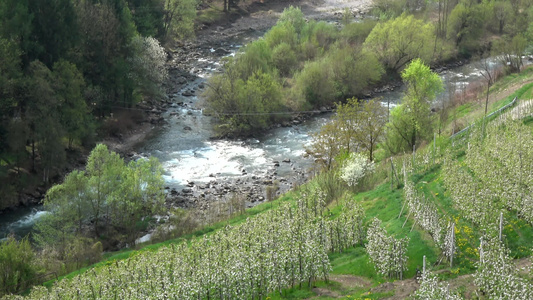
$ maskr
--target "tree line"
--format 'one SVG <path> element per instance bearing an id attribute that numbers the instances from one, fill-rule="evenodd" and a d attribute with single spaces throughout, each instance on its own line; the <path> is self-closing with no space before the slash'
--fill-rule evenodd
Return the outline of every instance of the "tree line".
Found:
<path id="1" fill-rule="evenodd" d="M 0 3 L 0 180 L 5 183 L 0 188 L 0 209 L 18 204 L 20 194 L 26 185 L 35 184 L 37 173 L 45 184 L 58 175 L 63 174 L 68 150 L 82 146 L 86 148 L 93 147 L 100 127 L 105 117 L 118 108 L 128 107 L 145 100 L 157 100 L 165 94 L 161 86 L 166 77 L 166 53 L 160 44 L 192 35 L 197 2 L 193 0 L 151 0 L 147 1 L 129 0 L 7 0 Z"/>
<path id="2" fill-rule="evenodd" d="M 419 59 L 425 65 L 432 66 L 460 58 L 466 58 L 491 53 L 500 57 L 506 70 L 514 72 L 519 71 L 522 65 L 521 56 L 532 39 L 533 27 L 529 25 L 533 17 L 533 12 L 528 2 L 510 1 L 464 1 L 441 0 L 435 3 L 428 4 L 417 1 L 380 0 L 375 3 L 372 13 L 376 18 L 366 18 L 359 22 L 352 22 L 353 18 L 348 9 L 342 19 L 342 26 L 306 19 L 298 8 L 290 7 L 284 10 L 277 23 L 260 39 L 249 44 L 233 58 L 226 59 L 224 73 L 211 77 L 206 94 L 208 111 L 219 118 L 218 129 L 222 135 L 249 135 L 282 121 L 294 113 L 322 107 L 328 107 L 339 101 L 343 102 L 350 97 L 366 97 L 376 83 L 398 78 L 412 60 Z M 438 15 L 436 20 L 429 18 L 434 14 Z"/>

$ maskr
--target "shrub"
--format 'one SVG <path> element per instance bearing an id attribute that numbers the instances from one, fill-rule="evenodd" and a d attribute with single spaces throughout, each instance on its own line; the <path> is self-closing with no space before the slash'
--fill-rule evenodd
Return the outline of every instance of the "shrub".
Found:
<path id="1" fill-rule="evenodd" d="M 352 153 L 347 161 L 345 165 L 341 170 L 340 178 L 344 180 L 348 186 L 353 187 L 357 185 L 362 178 L 374 171 L 374 163 L 366 158 L 363 154 L 357 153 Z"/>
<path id="2" fill-rule="evenodd" d="M 291 74 L 298 62 L 296 55 L 289 44 L 283 42 L 275 47 L 272 54 L 272 58 L 273 64 L 279 71 L 281 76 L 287 76 Z"/>
<path id="3" fill-rule="evenodd" d="M 33 261 L 34 253 L 28 240 L 24 239 L 18 242 L 13 236 L 9 236 L 6 241 L 0 243 L 0 296 L 12 293 L 16 293 L 26 288 L 32 281 L 36 273 L 36 269 L 32 262 Z"/>

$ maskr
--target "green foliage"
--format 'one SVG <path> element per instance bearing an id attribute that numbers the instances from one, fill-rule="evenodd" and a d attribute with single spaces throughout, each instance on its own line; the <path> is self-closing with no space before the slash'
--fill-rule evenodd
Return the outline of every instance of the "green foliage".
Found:
<path id="1" fill-rule="evenodd" d="M 32 32 L 33 28 L 32 22 L 35 16 L 29 11 L 29 0 L 6 0 L 1 2 L 0 3 L 0 37 L 5 39 L 15 44 L 19 49 L 19 50 L 24 57 L 23 61 L 27 64 L 29 62 L 28 53 L 32 44 L 30 36 Z"/>
<path id="2" fill-rule="evenodd" d="M 0 296 L 19 292 L 28 287 L 32 282 L 33 278 L 37 271 L 33 263 L 34 253 L 28 240 L 24 239 L 17 241 L 14 237 L 10 236 L 4 241 L 0 242 Z"/>
<path id="3" fill-rule="evenodd" d="M 381 140 L 386 120 L 386 108 L 382 107 L 380 102 L 374 99 L 369 101 L 360 101 L 355 98 L 350 98 L 345 104 L 337 103 L 336 115 L 334 116 L 332 121 L 326 124 L 316 133 L 312 135 L 312 141 L 311 146 L 307 149 L 307 153 L 313 156 L 322 167 L 328 170 L 332 169 L 339 158 L 342 158 L 343 154 L 360 151 L 368 151 L 370 162 L 374 159 L 373 154 L 377 143 Z"/>
<path id="4" fill-rule="evenodd" d="M 301 72 L 295 74 L 294 78 L 296 87 L 300 92 L 303 97 L 311 106 L 316 107 L 327 105 L 331 105 L 335 99 L 335 86 L 333 74 L 331 69 L 328 65 L 326 60 L 322 59 L 317 61 L 312 61 L 305 64 Z"/>
<path id="5" fill-rule="evenodd" d="M 325 59 L 325 63 L 332 73 L 335 90 L 336 99 L 344 99 L 362 94 L 363 89 L 376 82 L 380 79 L 383 73 L 383 69 L 375 54 L 365 50 L 353 49 L 349 47 L 343 47 L 341 48 L 334 48 L 329 51 Z"/>
<path id="6" fill-rule="evenodd" d="M 168 38 L 173 38 L 175 37 L 179 39 L 192 37 L 194 34 L 194 20 L 196 16 L 196 8 L 197 0 L 164 0 L 163 34 Z"/>
<path id="7" fill-rule="evenodd" d="M 288 23 L 281 23 L 274 26 L 265 34 L 264 38 L 269 47 L 273 49 L 277 46 L 283 43 L 288 44 L 291 48 L 295 47 L 298 41 L 298 36 L 292 24 Z"/>
<path id="8" fill-rule="evenodd" d="M 130 9 L 132 13 L 133 20 L 140 35 L 147 37 L 162 37 L 164 28 L 163 18 L 165 13 L 164 8 L 164 4 L 162 0 L 129 0 Z"/>
<path id="9" fill-rule="evenodd" d="M 386 20 L 393 19 L 400 16 L 405 10 L 406 0 L 376 0 L 373 5 L 372 14 L 381 20 Z"/>
<path id="10" fill-rule="evenodd" d="M 365 40 L 376 25 L 377 21 L 370 19 L 365 19 L 360 22 L 355 22 L 345 25 L 341 30 L 339 34 L 340 38 L 348 44 L 353 46 L 358 45 L 362 45 Z"/>
<path id="11" fill-rule="evenodd" d="M 30 65 L 31 80 L 29 84 L 29 101 L 26 113 L 26 119 L 29 125 L 33 148 L 36 142 L 41 158 L 41 164 L 45 171 L 44 180 L 46 183 L 49 179 L 50 175 L 55 175 L 51 172 L 53 167 L 62 167 L 65 161 L 65 153 L 61 141 L 64 132 L 60 122 L 60 114 L 59 110 L 60 104 L 59 100 L 56 96 L 53 86 L 54 78 L 53 73 L 43 64 L 38 61 L 34 61 Z M 32 162 L 35 164 L 35 155 Z"/>
<path id="12" fill-rule="evenodd" d="M 297 67 L 298 63 L 296 53 L 292 50 L 290 45 L 284 42 L 275 47 L 272 52 L 272 60 L 273 64 L 279 72 L 281 76 L 289 76 L 294 72 Z"/>
<path id="13" fill-rule="evenodd" d="M 484 28 L 487 12 L 487 7 L 482 4 L 477 4 L 459 3 L 451 12 L 449 17 L 447 33 L 449 38 L 456 42 L 454 43 L 461 53 L 466 54 L 471 54 L 472 50 L 476 48 L 480 38 L 484 32 Z"/>
<path id="14" fill-rule="evenodd" d="M 290 24 L 298 35 L 302 33 L 304 26 L 305 28 L 306 21 L 304 16 L 302 12 L 299 8 L 291 6 L 290 4 L 289 8 L 285 8 L 277 22 L 279 24 Z"/>
<path id="15" fill-rule="evenodd" d="M 75 139 L 81 140 L 86 136 L 91 134 L 92 125 L 92 119 L 88 108 L 82 94 L 85 87 L 83 76 L 78 70 L 75 65 L 63 60 L 61 60 L 54 64 L 53 74 L 55 78 L 54 85 L 54 89 L 59 102 L 60 109 L 61 123 L 67 135 L 70 148 Z"/>
<path id="16" fill-rule="evenodd" d="M 431 69 L 419 59 L 415 59 L 402 73 L 402 77 L 407 86 L 407 91 L 402 103 L 393 109 L 390 117 L 390 121 L 387 125 L 387 140 L 386 144 L 390 152 L 394 153 L 411 150 L 421 142 L 421 140 L 428 139 L 433 135 L 434 124 L 431 112 L 431 102 L 435 99 L 436 95 L 443 90 L 442 81 L 438 75 L 430 70 Z"/>
<path id="17" fill-rule="evenodd" d="M 67 58 L 69 54 L 78 43 L 80 37 L 80 33 L 74 7 L 73 1 L 69 0 L 28 0 L 28 7 L 29 13 L 33 16 L 32 21 L 32 33 L 30 38 L 33 43 L 32 47 L 26 49 L 31 60 L 38 59 L 50 68 L 61 58 Z"/>
<path id="18" fill-rule="evenodd" d="M 155 158 L 133 161 L 126 165 L 122 159 L 115 153 L 109 151 L 105 145 L 99 144 L 91 153 L 88 159 L 86 171 L 74 171 L 67 176 L 62 184 L 52 187 L 47 193 L 45 201 L 45 208 L 52 212 L 38 222 L 36 240 L 42 246 L 55 244 L 64 248 L 75 239 L 77 235 L 85 233 L 83 227 L 91 222 L 96 237 L 100 236 L 102 223 L 105 222 L 113 227 L 106 226 L 105 232 L 110 233 L 112 228 L 124 236 L 120 240 L 127 243 L 132 243 L 138 235 L 137 223 L 146 217 L 158 212 L 162 207 L 164 201 L 162 171 L 161 166 Z"/>
<path id="19" fill-rule="evenodd" d="M 330 46 L 334 43 L 337 38 L 338 34 L 338 29 L 334 26 L 323 21 L 318 22 L 309 22 L 304 28 L 300 36 L 302 43 L 309 43 L 317 49 L 317 53 L 322 53 L 328 50 Z"/>
<path id="20" fill-rule="evenodd" d="M 20 67 L 20 51 L 16 44 L 5 39 L 0 38 L 0 120 L 12 113 L 14 107 L 16 107 L 18 100 L 15 93 L 17 82 L 20 78 L 22 74 Z M 2 149 L 1 145 L 0 149 Z"/>
<path id="21" fill-rule="evenodd" d="M 264 39 L 260 39 L 253 42 L 249 44 L 245 47 L 243 52 L 239 55 L 238 59 L 234 61 L 235 67 L 241 79 L 246 80 L 254 74 L 259 72 L 264 73 L 269 73 L 272 69 L 272 50 Z"/>
<path id="22" fill-rule="evenodd" d="M 510 1 L 494 1 L 489 4 L 489 10 L 491 7 L 492 11 L 491 28 L 493 32 L 497 32 L 499 34 L 504 34 L 504 29 L 508 29 L 510 23 L 512 23 L 512 19 L 515 18 L 512 5 Z"/>
<path id="23" fill-rule="evenodd" d="M 206 92 L 207 102 L 208 100 L 213 114 L 217 114 L 223 123 L 219 128 L 223 134 L 233 133 L 248 134 L 264 128 L 273 122 L 279 119 L 279 115 L 269 113 L 272 112 L 281 112 L 284 108 L 281 96 L 281 86 L 272 75 L 260 72 L 254 74 L 245 81 L 239 78 L 235 78 L 231 76 L 231 71 L 226 74 L 214 77 L 211 81 L 210 89 Z"/>
<path id="24" fill-rule="evenodd" d="M 364 43 L 364 47 L 370 52 L 375 53 L 387 70 L 394 72 L 398 72 L 402 70 L 404 66 L 412 60 L 418 58 L 427 63 L 432 62 L 433 46 L 433 28 L 430 24 L 415 18 L 411 15 L 404 14 L 387 22 L 377 24 L 368 36 Z"/>

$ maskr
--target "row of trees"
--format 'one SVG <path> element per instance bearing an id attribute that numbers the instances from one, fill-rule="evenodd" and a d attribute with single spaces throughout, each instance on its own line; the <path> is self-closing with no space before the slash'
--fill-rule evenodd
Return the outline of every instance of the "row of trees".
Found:
<path id="1" fill-rule="evenodd" d="M 472 130 L 471 136 L 464 163 L 454 161 L 448 157 L 443 171 L 445 184 L 450 191 L 455 205 L 463 212 L 465 217 L 483 228 L 495 228 L 499 221 L 500 211 L 509 210 L 516 211 L 517 215 L 529 223 L 532 222 L 532 206 L 531 195 L 532 177 L 529 171 L 532 165 L 531 147 L 525 146 L 533 138 L 530 128 L 518 121 L 510 120 L 496 127 L 488 125 L 484 134 L 481 125 Z"/>
<path id="2" fill-rule="evenodd" d="M 533 286 L 529 280 L 521 276 L 514 261 L 510 256 L 509 250 L 498 239 L 482 237 L 479 248 L 480 256 L 476 271 L 474 274 L 474 283 L 478 288 L 481 294 L 491 299 L 528 299 L 533 297 Z M 427 270 L 422 275 L 420 287 L 414 294 L 414 299 L 465 299 L 455 292 L 450 291 L 450 286 L 439 281 L 436 275 Z"/>
<path id="3" fill-rule="evenodd" d="M 269 30 L 263 38 L 249 44 L 234 58 L 228 59 L 224 65 L 225 73 L 211 77 L 205 96 L 208 104 L 208 111 L 221 119 L 221 133 L 249 134 L 266 127 L 285 118 L 293 112 L 324 106 L 332 105 L 334 101 L 361 94 L 368 85 L 380 79 L 383 70 L 374 54 L 360 47 L 374 25 L 374 20 L 351 24 L 341 31 L 331 24 L 313 21 L 307 22 L 299 9 L 291 7 L 284 11 L 276 25 Z"/>
<path id="4" fill-rule="evenodd" d="M 368 242 L 366 245 L 366 249 L 370 258 L 375 265 L 376 270 L 381 274 L 385 275 L 391 278 L 403 279 L 403 271 L 407 270 L 407 249 L 409 241 L 408 237 L 397 239 L 393 236 L 389 236 L 384 228 L 382 228 L 380 219 L 374 218 L 368 230 L 367 235 Z"/>
<path id="5" fill-rule="evenodd" d="M 100 119 L 119 107 L 130 107 L 142 100 L 158 99 L 164 94 L 161 85 L 166 78 L 166 54 L 157 39 L 166 40 L 191 35 L 197 2 L 188 0 L 156 0 L 144 1 L 108 0 L 96 1 L 74 0 L 25 0 L 21 1 L 7 0 L 0 3 L 0 179 L 9 183 L 1 187 L 0 209 L 18 204 L 17 195 L 32 178 L 31 173 L 41 173 L 44 182 L 63 172 L 66 154 L 65 148 L 71 148 L 75 145 L 93 146 Z"/>
<path id="6" fill-rule="evenodd" d="M 331 268 L 327 254 L 327 250 L 338 251 L 362 242 L 363 237 L 361 227 L 364 216 L 362 208 L 355 203 L 348 202 L 339 217 L 339 221 L 330 220 L 321 212 L 325 212 L 324 194 L 318 190 L 311 189 L 303 192 L 302 198 L 298 199 L 295 204 L 287 203 L 235 226 L 228 226 L 208 236 L 190 242 L 163 248 L 155 252 L 148 251 L 125 260 L 119 261 L 81 274 L 72 279 L 66 279 L 58 282 L 49 290 L 43 287 L 35 287 L 27 298 L 12 295 L 11 299 L 48 299 L 80 297 L 85 298 L 140 298 L 177 297 L 181 299 L 216 298 L 265 298 L 270 293 L 280 293 L 283 288 L 305 283 L 309 284 L 316 278 L 326 279 Z"/>
<path id="7" fill-rule="evenodd" d="M 234 58 L 227 60 L 224 73 L 213 77 L 206 93 L 209 110 L 221 120 L 221 133 L 249 134 L 281 120 L 284 112 L 295 112 L 330 105 L 336 101 L 343 101 L 350 97 L 363 95 L 368 87 L 380 80 L 385 73 L 392 77 L 401 74 L 404 81 L 410 82 L 420 80 L 402 71 L 415 59 L 419 59 L 421 65 L 429 65 L 447 61 L 461 55 L 468 57 L 491 48 L 493 53 L 501 57 L 504 66 L 511 71 L 519 71 L 522 64 L 520 57 L 532 37 L 525 33 L 532 18 L 528 3 L 511 3 L 507 1 L 486 1 L 482 3 L 467 1 L 439 1 L 437 11 L 439 18 L 436 24 L 428 22 L 404 11 L 419 12 L 419 3 L 414 11 L 407 6 L 399 7 L 400 12 L 384 13 L 394 7 L 388 0 L 377 2 L 375 12 L 382 17 L 379 23 L 370 19 L 355 23 L 346 22 L 342 30 L 323 22 L 307 22 L 299 9 L 291 7 L 284 11 L 277 24 L 260 39 L 247 46 Z M 413 109 L 419 119 L 423 116 L 430 118 L 426 111 L 425 102 L 441 89 L 434 78 L 427 78 L 430 82 L 426 88 L 409 98 L 415 103 L 403 105 L 403 111 Z M 410 122 L 404 141 L 394 141 L 394 150 L 398 150 L 398 143 L 414 144 L 418 138 L 424 138 L 426 126 Z M 266 73 L 270 75 L 264 86 L 273 87 L 254 97 L 247 96 L 250 90 L 258 90 L 259 81 L 248 78 L 261 77 Z M 409 121 L 401 118 L 399 109 L 394 117 L 396 123 Z"/>

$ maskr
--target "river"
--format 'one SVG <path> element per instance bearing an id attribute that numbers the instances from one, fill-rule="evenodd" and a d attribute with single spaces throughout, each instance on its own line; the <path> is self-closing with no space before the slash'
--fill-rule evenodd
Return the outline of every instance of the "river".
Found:
<path id="1" fill-rule="evenodd" d="M 181 90 L 170 96 L 174 103 L 163 115 L 166 121 L 165 125 L 157 126 L 146 140 L 139 144 L 137 150 L 138 156 L 155 156 L 160 160 L 165 171 L 164 176 L 168 190 L 185 196 L 184 189 L 205 197 L 204 189 L 212 187 L 215 191 L 209 194 L 214 199 L 222 194 L 216 193 L 217 183 L 219 188 L 225 185 L 248 185 L 249 191 L 240 191 L 248 193 L 247 206 L 249 207 L 264 200 L 264 185 L 258 186 L 264 180 L 280 182 L 280 192 L 290 189 L 292 185 L 305 181 L 306 175 L 313 164 L 312 160 L 303 156 L 306 146 L 310 144 L 310 135 L 318 130 L 330 117 L 330 113 L 318 114 L 292 126 L 274 128 L 257 137 L 243 140 L 213 140 L 213 118 L 203 114 L 200 93 L 208 77 L 219 70 L 222 56 L 213 49 L 197 59 L 190 71 L 197 75 L 196 79 L 188 82 Z M 36 221 L 43 215 L 42 206 L 21 209 L 0 215 L 0 240 L 12 233 L 19 237 L 27 235 Z M 448 99 L 449 89 L 460 90 L 481 77 L 481 70 L 477 63 L 471 63 L 440 72 L 446 89 L 439 97 L 435 103 Z M 375 96 L 381 97 L 384 105 L 395 105 L 403 98 L 404 86 L 392 90 L 380 93 Z M 248 35 L 226 43 L 224 47 L 225 56 L 232 55 L 246 42 L 257 37 Z M 184 91 L 193 91 L 193 96 L 183 96 Z M 490 62 L 495 65 L 495 59 Z"/>

